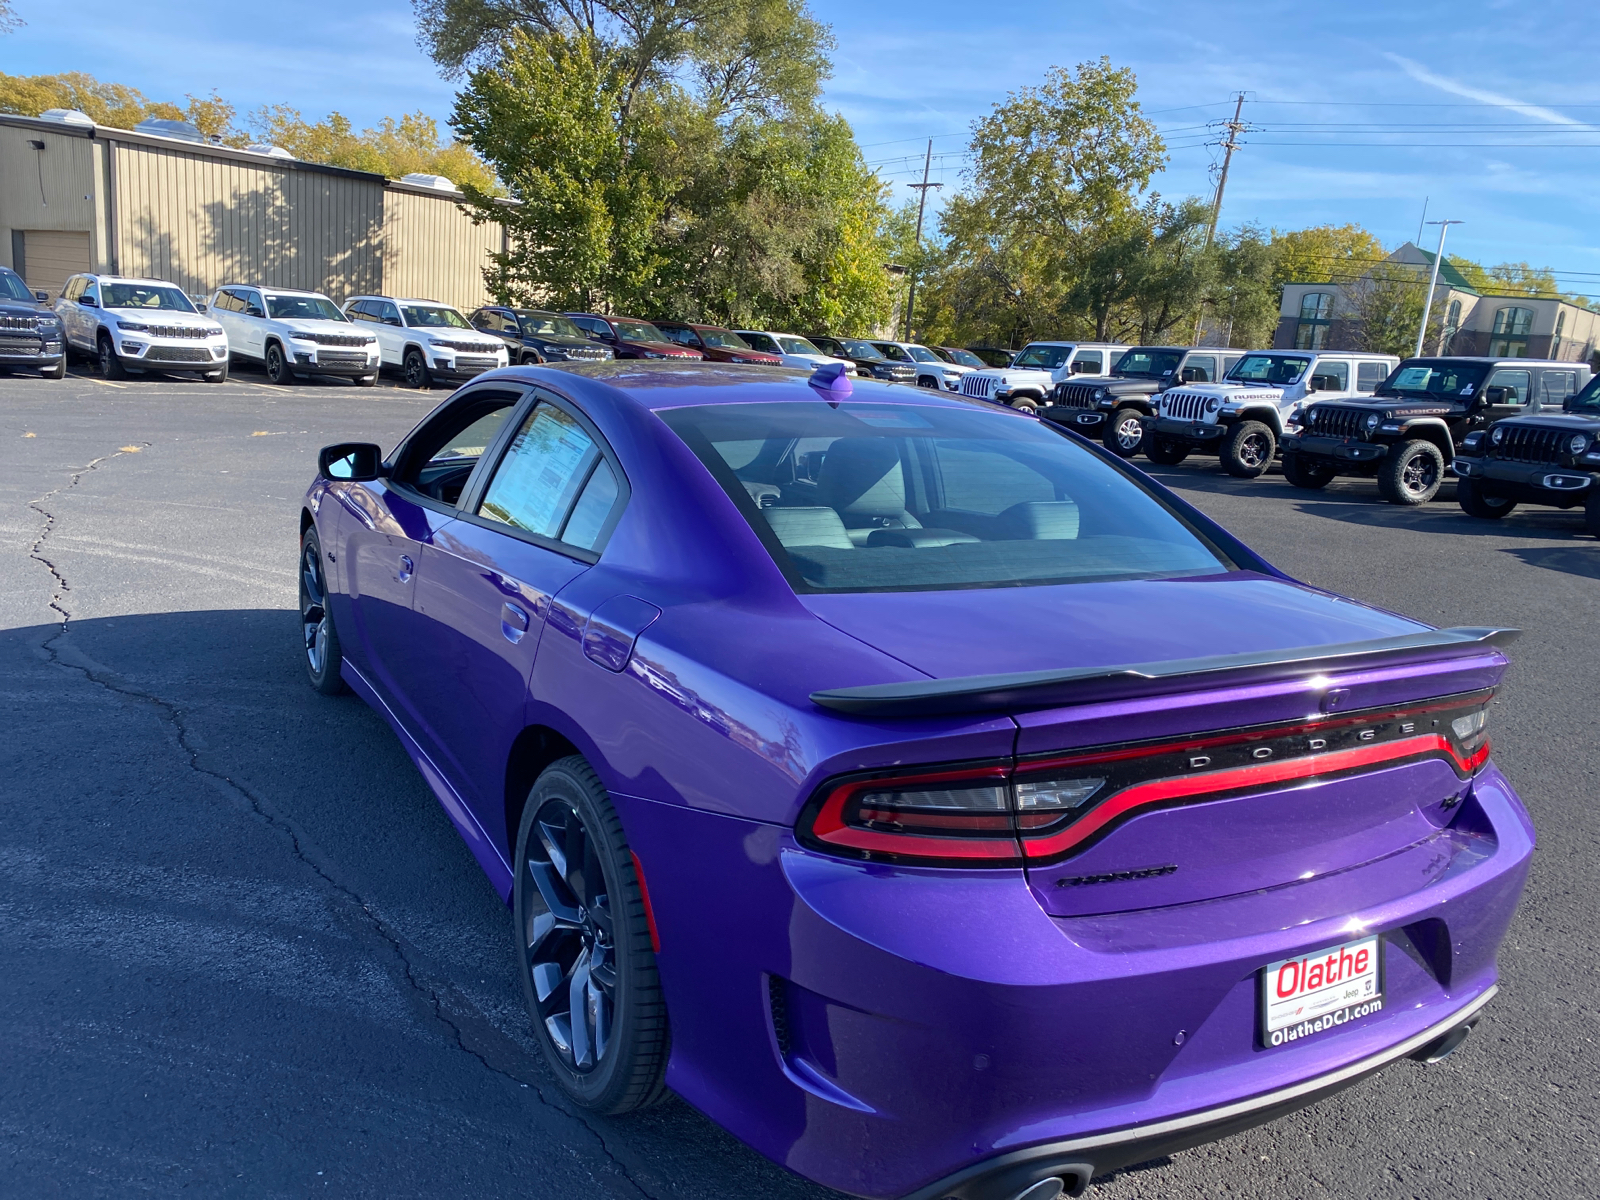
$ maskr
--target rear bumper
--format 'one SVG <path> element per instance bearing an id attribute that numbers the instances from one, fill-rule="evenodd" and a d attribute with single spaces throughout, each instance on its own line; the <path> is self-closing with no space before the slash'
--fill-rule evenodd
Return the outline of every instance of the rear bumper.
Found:
<path id="1" fill-rule="evenodd" d="M 1516 907 L 1532 852 L 1533 830 L 1514 792 L 1491 764 L 1437 844 L 1300 882 L 1218 900 L 1100 915 L 1049 917 L 1022 872 L 906 868 L 831 859 L 800 848 L 788 829 L 617 795 L 632 847 L 642 860 L 663 942 L 659 962 L 675 1036 L 668 1085 L 759 1151 L 808 1178 L 853 1195 L 876 1198 L 1007 1200 L 1028 1183 L 1077 1164 L 1093 1175 L 1266 1121 L 1359 1080 L 1470 1019 L 1494 991 L 1496 950 Z M 1257 1033 L 1258 973 L 1267 963 L 1349 941 L 1353 929 L 1385 936 L 1385 1009 L 1291 1044 L 1264 1050 Z M 708 902 L 709 879 L 739 904 Z M 1415 865 L 1442 853 L 1425 878 Z"/>
<path id="2" fill-rule="evenodd" d="M 1589 470 L 1540 464 L 1512 463 L 1486 459 L 1457 457 L 1453 465 L 1458 476 L 1478 481 L 1490 494 L 1524 503 L 1567 508 L 1586 502 L 1590 493 L 1600 487 L 1600 474 Z"/>

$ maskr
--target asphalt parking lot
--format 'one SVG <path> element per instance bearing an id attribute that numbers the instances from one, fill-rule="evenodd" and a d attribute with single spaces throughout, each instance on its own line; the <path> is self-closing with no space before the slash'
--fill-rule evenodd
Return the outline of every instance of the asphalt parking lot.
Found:
<path id="1" fill-rule="evenodd" d="M 631 1119 L 589 1118 L 566 1105 L 536 1059 L 512 966 L 507 913 L 385 725 L 356 698 L 322 699 L 303 683 L 295 607 L 297 505 L 320 445 L 353 438 L 391 445 L 443 394 L 321 383 L 280 389 L 247 372 L 222 385 L 154 378 L 114 384 L 78 373 L 61 382 L 0 376 L 0 1064 L 0 1192 L 8 1195 L 489 1196 L 738 1200 L 830 1196 L 753 1154 L 678 1100 Z M 1454 506 L 1452 485 L 1421 511 L 1382 505 L 1371 482 L 1339 481 L 1323 493 L 1295 492 L 1276 474 L 1245 484 L 1202 458 L 1155 472 L 1294 576 L 1440 625 L 1511 624 L 1527 630 L 1492 718 L 1496 757 L 1528 802 L 1542 839 L 1528 893 L 1502 953 L 1502 994 L 1463 1051 L 1434 1068 L 1408 1063 L 1280 1123 L 1119 1175 L 1097 1190 L 1106 1199 L 1329 1196 L 1413 1198 L 1592 1196 L 1600 1164 L 1600 1013 L 1595 727 L 1600 659 L 1600 542 L 1582 534 L 1582 514 L 1523 509 L 1498 525 L 1470 521 Z"/>

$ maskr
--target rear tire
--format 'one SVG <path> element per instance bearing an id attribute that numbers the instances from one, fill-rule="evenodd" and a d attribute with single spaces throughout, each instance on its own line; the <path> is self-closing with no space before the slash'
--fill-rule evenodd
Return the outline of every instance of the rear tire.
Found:
<path id="1" fill-rule="evenodd" d="M 1236 423 L 1224 437 L 1220 450 L 1220 456 L 1224 469 L 1231 475 L 1238 478 L 1256 478 L 1265 472 L 1272 462 L 1277 446 L 1276 437 L 1271 427 L 1260 421 L 1247 420 Z"/>
<path id="2" fill-rule="evenodd" d="M 537 778 L 524 806 L 516 843 L 513 914 L 517 966 L 534 1031 L 545 1060 L 568 1097 L 585 1109 L 610 1115 L 639 1110 L 663 1099 L 670 1038 L 667 1014 L 660 987 L 643 889 L 620 821 L 598 776 L 581 756 L 556 761 Z"/>
<path id="3" fill-rule="evenodd" d="M 1336 477 L 1336 470 L 1324 464 L 1302 460 L 1298 455 L 1287 453 L 1282 456 L 1282 468 L 1285 478 L 1292 486 L 1308 490 L 1319 490 L 1325 488 Z"/>
<path id="4" fill-rule="evenodd" d="M 102 375 L 109 380 L 126 380 L 128 373 L 116 351 L 110 335 L 102 332 L 97 339 L 98 359 Z"/>
<path id="5" fill-rule="evenodd" d="M 1140 451 L 1144 438 L 1144 430 L 1141 420 L 1142 414 L 1137 408 L 1125 407 L 1116 410 L 1108 420 L 1102 438 L 1103 444 L 1114 453 L 1125 459 L 1131 459 Z"/>
<path id="6" fill-rule="evenodd" d="M 423 355 L 419 350 L 413 348 L 406 352 L 403 362 L 403 373 L 406 384 L 412 388 L 423 389 L 431 386 L 432 378 Z"/>
<path id="7" fill-rule="evenodd" d="M 275 385 L 286 386 L 295 384 L 295 377 L 283 348 L 277 342 L 271 342 L 265 348 L 265 370 L 270 381 Z"/>
<path id="8" fill-rule="evenodd" d="M 1516 508 L 1516 500 L 1486 494 L 1480 484 L 1469 478 L 1462 478 L 1457 481 L 1457 498 L 1459 507 L 1468 515 L 1479 519 L 1494 520 L 1503 518 Z"/>
<path id="9" fill-rule="evenodd" d="M 301 542 L 299 573 L 299 600 L 308 678 L 313 689 L 323 695 L 337 695 L 347 690 L 341 675 L 342 650 L 329 605 L 323 554 L 315 525 L 307 528 Z"/>
<path id="10" fill-rule="evenodd" d="M 1394 446 L 1379 467 L 1377 477 L 1380 494 L 1387 502 L 1403 506 L 1421 505 L 1433 499 L 1443 482 L 1445 465 L 1443 455 L 1431 442 L 1414 438 Z"/>
<path id="11" fill-rule="evenodd" d="M 1152 462 L 1165 466 L 1175 466 L 1183 462 L 1190 455 L 1190 448 L 1183 443 L 1157 438 L 1147 434 L 1141 450 Z"/>

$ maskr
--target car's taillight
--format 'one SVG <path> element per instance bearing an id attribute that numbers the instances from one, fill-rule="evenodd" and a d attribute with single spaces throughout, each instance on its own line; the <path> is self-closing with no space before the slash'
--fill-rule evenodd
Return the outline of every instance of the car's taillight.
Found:
<path id="1" fill-rule="evenodd" d="M 825 783 L 803 813 L 797 829 L 803 842 L 817 849 L 870 860 L 947 865 L 1002 866 L 1064 858 L 1081 851 L 1127 819 L 1149 810 L 1374 770 L 1424 758 L 1445 759 L 1462 778 L 1475 773 L 1487 760 L 1486 706 L 1491 694 L 1484 692 L 1400 708 L 1316 717 L 1294 725 L 1234 729 L 1184 739 L 1105 746 L 1059 755 L 843 777 Z"/>

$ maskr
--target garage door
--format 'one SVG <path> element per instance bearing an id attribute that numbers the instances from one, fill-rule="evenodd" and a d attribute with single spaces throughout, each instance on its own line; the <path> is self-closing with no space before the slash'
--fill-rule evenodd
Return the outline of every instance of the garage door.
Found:
<path id="1" fill-rule="evenodd" d="M 21 255 L 16 267 L 31 289 L 47 291 L 52 300 L 58 297 L 67 279 L 74 274 L 91 270 L 89 232 L 39 231 L 21 231 Z M 17 249 L 14 238 L 14 256 Z"/>

